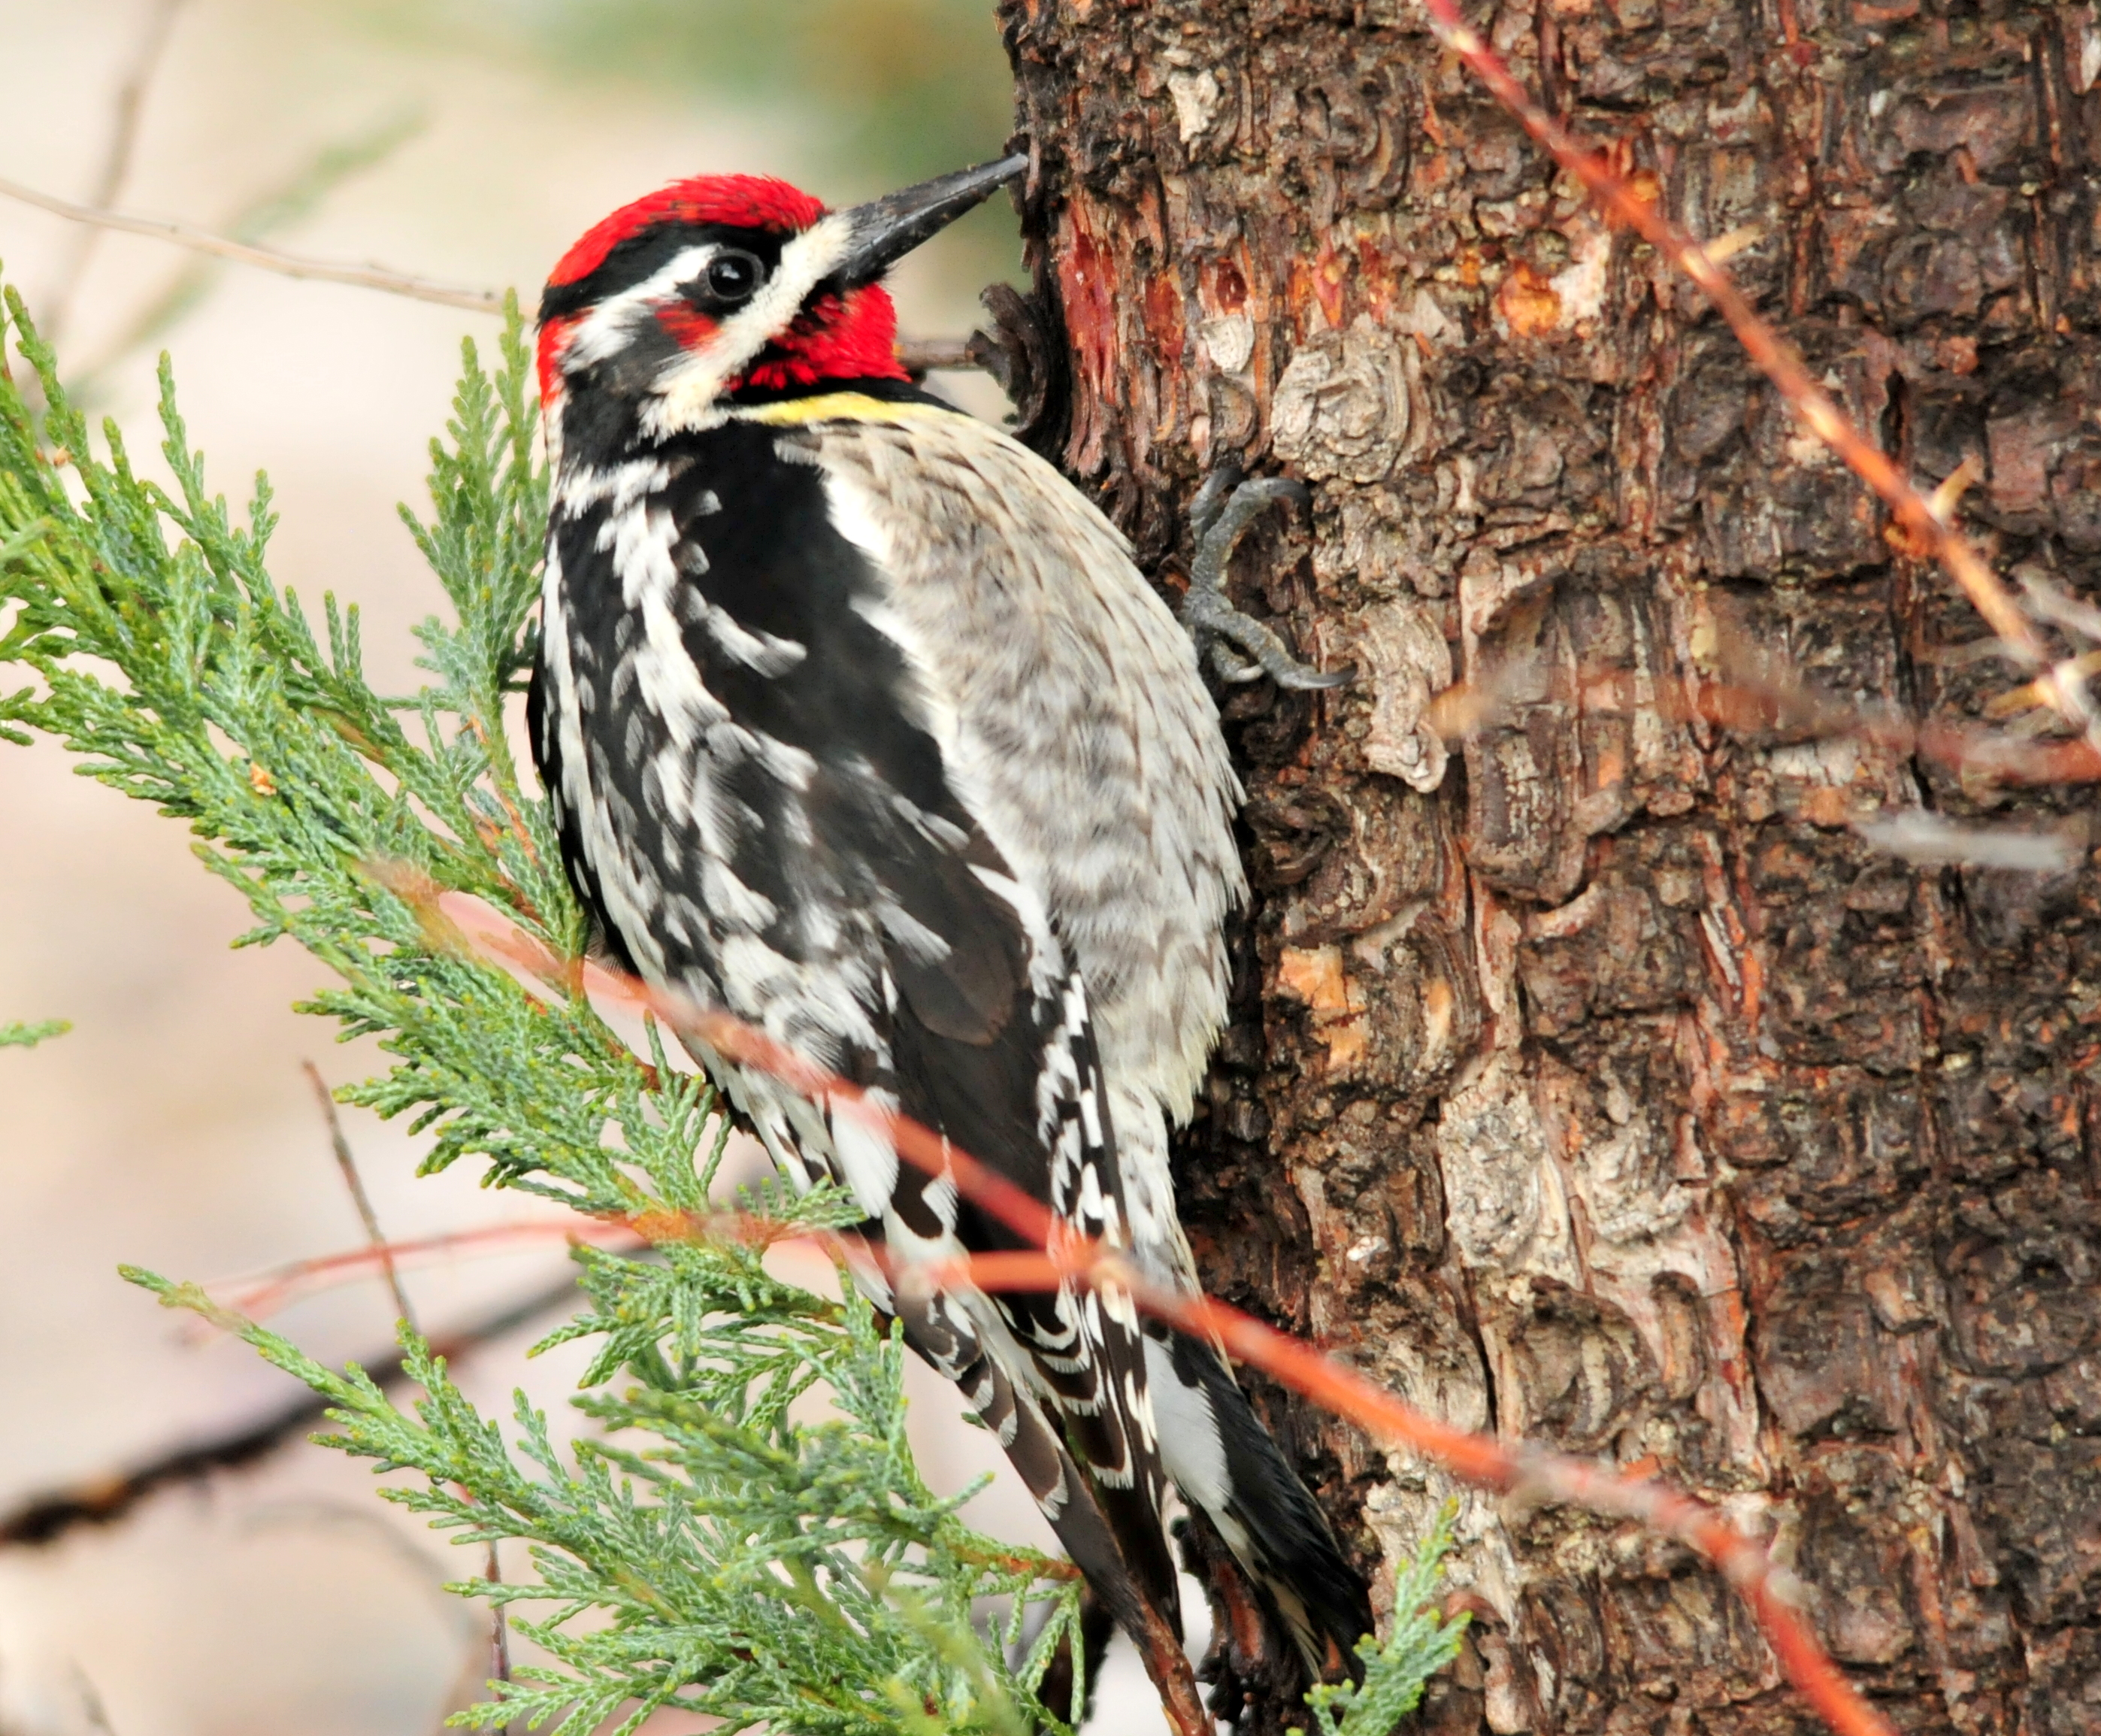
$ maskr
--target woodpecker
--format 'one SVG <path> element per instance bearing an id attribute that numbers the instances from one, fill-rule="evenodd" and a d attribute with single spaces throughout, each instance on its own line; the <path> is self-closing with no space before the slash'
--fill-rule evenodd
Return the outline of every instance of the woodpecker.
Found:
<path id="1" fill-rule="evenodd" d="M 541 303 L 537 365 L 555 471 L 529 731 L 571 879 L 606 950 L 644 980 L 742 1020 L 951 1140 L 1162 1281 L 1196 1287 L 1167 1163 L 1170 1126 L 1186 1119 L 1227 1009 L 1223 921 L 1246 892 L 1231 827 L 1241 797 L 1192 632 L 1229 677 L 1332 685 L 1223 600 L 1223 557 L 1251 515 L 1293 485 L 1205 490 L 1186 633 L 1104 517 L 1040 456 L 917 388 L 897 361 L 894 308 L 880 279 L 891 263 L 1026 169 L 1015 156 L 836 212 L 781 180 L 730 175 L 679 180 L 611 214 L 558 262 Z M 1020 1246 L 1019 1238 L 869 1129 L 694 1043 L 696 1056 L 790 1180 L 850 1189 L 889 1257 L 854 1277 L 992 1429 L 1110 1614 L 1137 1641 L 1171 1710 L 1194 1707 L 1161 1510 L 1166 1480 L 1210 1516 L 1316 1673 L 1349 1668 L 1371 1614 L 1330 1529 L 1213 1347 L 1148 1326 L 1114 1288 L 1033 1296 L 894 1282 L 915 1262 Z"/>

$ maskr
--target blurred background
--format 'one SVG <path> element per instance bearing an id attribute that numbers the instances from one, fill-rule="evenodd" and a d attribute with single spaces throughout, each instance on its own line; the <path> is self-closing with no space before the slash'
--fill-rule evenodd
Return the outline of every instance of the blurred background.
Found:
<path id="1" fill-rule="evenodd" d="M 985 0 L 0 0 L 0 176 L 56 196 L 195 225 L 302 254 L 530 295 L 567 243 L 606 211 L 669 179 L 705 170 L 775 172 L 843 203 L 996 153 L 1010 127 L 1008 75 Z M 215 1438 L 284 1406 L 294 1388 L 240 1346 L 186 1331 L 114 1274 L 120 1260 L 210 1282 L 360 1246 L 363 1238 L 303 1061 L 335 1085 L 378 1070 L 383 1057 L 291 1011 L 321 973 L 293 950 L 229 951 L 245 912 L 193 859 L 181 827 L 96 784 L 46 745 L 0 747 L 0 1021 L 69 1018 L 72 1033 L 32 1050 L 0 1050 L 0 1516 L 53 1490 L 88 1491 L 175 1446 Z M 174 1486 L 111 1522 L 0 1548 L 0 1734 L 22 1736 L 103 1729 L 128 1736 L 427 1732 L 480 1694 L 489 1668 L 485 1614 L 440 1589 L 481 1564 L 374 1499 L 362 1468 L 299 1443 L 247 1468 Z M 65 374 L 144 458 L 158 448 L 152 369 L 170 351 L 192 440 L 232 498 L 267 467 L 281 514 L 274 574 L 310 600 L 329 590 L 363 609 L 368 665 L 381 688 L 414 689 L 409 627 L 440 600 L 394 509 L 421 500 L 427 444 L 446 417 L 463 336 L 489 347 L 494 320 L 384 294 L 215 265 L 162 243 L 87 229 L 0 197 L 0 264 L 60 345 Z M 385 1229 L 395 1239 L 533 1217 L 531 1201 L 482 1191 L 470 1169 L 416 1180 L 418 1141 L 348 1109 L 342 1120 Z M 975 323 L 978 289 L 1017 266 L 1012 211 L 998 200 L 905 264 L 896 286 L 908 335 L 960 337 Z M 545 1237 L 505 1254 L 414 1269 L 407 1281 L 424 1326 L 442 1334 L 560 1282 L 560 1242 Z M 395 1311 L 379 1282 L 363 1280 L 299 1302 L 277 1323 L 324 1359 L 383 1357 Z M 559 1411 L 581 1367 L 573 1356 L 524 1362 L 523 1350 L 559 1316 L 544 1313 L 463 1358 L 464 1383 L 487 1410 L 517 1384 Z M 914 1415 L 931 1478 L 952 1488 L 997 1458 L 935 1381 L 920 1381 Z M 1040 1541 L 1033 1508 L 995 1490 L 983 1521 Z M 1004 409 L 989 381 L 944 374 L 933 383 L 980 414 Z"/>

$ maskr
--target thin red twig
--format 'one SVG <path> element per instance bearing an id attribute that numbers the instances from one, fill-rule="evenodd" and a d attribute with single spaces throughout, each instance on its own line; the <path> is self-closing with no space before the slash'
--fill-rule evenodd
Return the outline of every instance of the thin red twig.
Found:
<path id="1" fill-rule="evenodd" d="M 1071 1282 L 1117 1285 L 1152 1314 L 1223 1348 L 1385 1442 L 1418 1451 L 1480 1486 L 1572 1504 L 1632 1521 L 1679 1539 L 1717 1566 L 1750 1608 L 1785 1673 L 1837 1736 L 1893 1736 L 1891 1727 L 1867 1705 L 1834 1664 L 1802 1618 L 1800 1582 L 1772 1563 L 1765 1548 L 1708 1506 L 1659 1481 L 1629 1477 L 1609 1465 L 1477 1436 L 1419 1412 L 1335 1360 L 1217 1300 L 1166 1290 L 1145 1279 L 1117 1254 L 1075 1234 L 1040 1202 L 929 1128 L 873 1103 L 864 1092 L 737 1021 L 594 963 L 585 967 L 586 987 L 646 1010 L 719 1056 L 767 1074 L 826 1107 L 879 1129 L 900 1157 L 937 1176 L 1043 1250 L 981 1255 L 951 1263 L 924 1263 L 898 1273 L 899 1281 L 936 1286 L 962 1281 L 985 1288 L 1040 1290 Z M 477 951 L 552 987 L 573 978 L 566 963 L 476 901 L 427 887 L 427 903 L 418 902 L 427 933 L 443 944 Z M 686 1233 L 680 1220 L 656 1219 L 651 1227 L 665 1237 Z M 396 873 L 388 878 L 398 893 L 407 883 Z"/>
<path id="2" fill-rule="evenodd" d="M 2101 749 L 2101 716 L 2068 662 L 2054 665 L 2034 625 L 1968 540 L 1953 528 L 1884 453 L 1854 426 L 1813 378 L 1794 347 L 1758 316 L 1726 270 L 1701 246 L 1621 175 L 1603 153 L 1583 142 L 1539 106 L 1487 43 L 1461 19 L 1453 0 L 1424 0 L 1439 36 L 1564 169 L 1580 179 L 1596 202 L 1638 232 L 1704 291 L 1732 328 L 1754 365 L 1771 381 L 1805 426 L 1882 498 L 1904 529 L 1935 554 L 2016 659 L 2042 672 L 2037 683 L 2059 715 Z"/>
<path id="3" fill-rule="evenodd" d="M 644 1231 L 626 1224 L 586 1220 L 582 1224 L 569 1220 L 506 1223 L 396 1242 L 371 1243 L 360 1248 L 290 1263 L 269 1273 L 228 1287 L 227 1305 L 252 1319 L 263 1318 L 313 1290 L 393 1265 L 396 1268 L 474 1250 L 490 1251 L 501 1243 L 556 1239 L 615 1244 L 646 1236 Z"/>
<path id="4" fill-rule="evenodd" d="M 731 1241 L 762 1247 L 816 1246 L 823 1239 L 803 1227 L 750 1212 L 732 1211 L 595 1216 L 584 1214 L 582 1225 L 574 1218 L 515 1220 L 402 1241 L 369 1243 L 356 1249 L 302 1259 L 257 1278 L 208 1283 L 229 1309 L 254 1321 L 264 1318 L 298 1298 L 402 1264 L 435 1264 L 438 1260 L 502 1255 L 511 1243 L 549 1241 L 587 1244 L 613 1249 L 674 1239 Z"/>

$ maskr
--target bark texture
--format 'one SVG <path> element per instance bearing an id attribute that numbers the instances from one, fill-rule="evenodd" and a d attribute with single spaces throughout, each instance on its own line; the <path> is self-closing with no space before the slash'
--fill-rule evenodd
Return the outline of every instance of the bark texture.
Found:
<path id="1" fill-rule="evenodd" d="M 1236 563 L 1238 598 L 1316 661 L 1360 671 L 1339 696 L 1242 691 L 1230 705 L 1257 901 L 1242 941 L 1239 1008 L 1181 1162 L 1184 1209 L 1214 1290 L 1327 1343 L 1430 1410 L 1472 1426 L 1655 1468 L 1764 1530 L 1811 1584 L 1827 1643 L 1905 1729 L 2075 1736 L 2101 1729 L 2101 899 L 2089 868 L 2055 877 L 1907 866 L 1873 851 L 1851 824 L 1882 808 L 2025 817 L 2090 842 L 2084 791 L 2000 795 L 1874 741 L 1714 728 L 1684 702 L 1714 686 L 1733 636 L 1848 705 L 1968 720 L 2012 679 L 1974 649 L 1983 626 L 1886 535 L 1878 506 L 1797 427 L 1701 301 L 1646 248 L 1604 226 L 1398 0 L 1001 0 L 1026 134 L 1042 159 L 1030 203 L 1040 316 L 1067 363 L 1064 395 L 1032 379 L 1028 430 L 1106 504 L 1171 589 L 1188 549 L 1180 513 L 1205 470 L 1230 457 L 1312 484 L 1311 519 L 1258 529 Z M 2084 595 L 2101 588 L 2101 303 L 2096 294 L 2101 33 L 2094 8 L 1909 0 L 1518 0 L 1470 16 L 1536 90 L 1621 156 L 1696 235 L 1760 227 L 1734 268 L 1856 417 L 1929 485 L 1974 455 L 1986 472 L 1965 504 L 2001 572 L 2029 561 Z M 1811 1727 L 1727 1588 L 1679 1550 L 1585 1516 L 1467 1499 L 1457 1576 L 1477 1618 L 1468 1652 L 1425 1716 L 1444 1730 L 1791 1732 Z M 1372 1569 L 1408 1548 L 1451 1488 L 1443 1476 L 1268 1394 L 1264 1402 Z M 1305 1718 L 1245 1642 L 1223 1662 L 1245 1736 Z M 1500 696 L 1484 727 L 1448 750 L 1423 712 L 1455 675 Z"/>

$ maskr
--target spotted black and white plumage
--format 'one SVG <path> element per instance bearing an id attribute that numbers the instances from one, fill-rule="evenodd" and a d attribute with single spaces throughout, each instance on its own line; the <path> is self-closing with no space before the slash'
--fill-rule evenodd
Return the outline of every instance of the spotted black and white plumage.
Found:
<path id="1" fill-rule="evenodd" d="M 838 215 L 778 184 L 726 177 L 680 184 L 608 219 L 563 261 L 542 303 L 542 374 L 557 461 L 530 728 L 572 878 L 612 952 L 644 979 L 736 1016 L 923 1124 L 1170 1282 L 1194 1285 L 1166 1162 L 1169 1123 L 1186 1114 L 1226 1008 L 1223 920 L 1245 892 L 1230 825 L 1240 795 L 1189 640 L 1135 569 L 1122 538 L 1040 458 L 912 387 L 894 364 L 889 303 L 872 277 L 896 252 L 1002 179 L 980 171 Z M 1114 1289 L 1028 1295 L 891 1282 L 874 1267 L 856 1276 L 985 1419 L 1118 1622 L 1143 1639 L 1175 1629 L 1175 1577 L 1160 1521 L 1166 1474 L 1215 1520 L 1317 1667 L 1369 1628 L 1362 1593 L 1321 1517 L 1211 1347 L 1150 1334 Z M 1020 1238 L 856 1121 L 702 1051 L 700 1058 L 788 1175 L 850 1189 L 898 1270 L 918 1260 L 1020 1247 Z"/>

